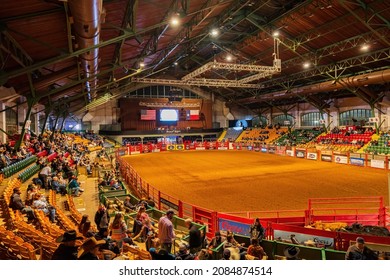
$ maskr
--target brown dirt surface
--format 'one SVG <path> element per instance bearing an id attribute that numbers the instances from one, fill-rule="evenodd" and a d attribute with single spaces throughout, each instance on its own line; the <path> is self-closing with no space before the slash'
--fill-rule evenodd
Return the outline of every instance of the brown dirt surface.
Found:
<path id="1" fill-rule="evenodd" d="M 308 209 L 308 198 L 357 197 L 383 196 L 387 205 L 388 192 L 387 181 L 388 172 L 384 170 L 310 160 L 246 151 L 179 151 L 126 156 L 125 160 L 130 163 L 142 178 L 152 186 L 164 193 L 176 198 L 186 203 L 221 212 L 283 210 L 295 210 Z"/>

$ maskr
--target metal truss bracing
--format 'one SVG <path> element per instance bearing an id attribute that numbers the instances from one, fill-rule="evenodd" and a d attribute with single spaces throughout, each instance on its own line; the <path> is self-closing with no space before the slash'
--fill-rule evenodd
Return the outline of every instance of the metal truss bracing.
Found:
<path id="1" fill-rule="evenodd" d="M 377 51 L 369 54 L 351 58 L 330 65 L 318 66 L 314 68 L 307 71 L 300 72 L 289 76 L 289 81 L 295 81 L 301 79 L 307 79 L 316 76 L 320 75 L 324 75 L 324 79 L 326 76 L 326 74 L 334 75 L 336 72 L 340 72 L 346 69 L 353 67 L 357 65 L 367 65 L 374 62 L 390 59 L 390 48 L 385 49 Z M 278 78 L 271 81 L 267 81 L 260 84 L 260 88 L 267 88 L 275 86 L 279 86 L 286 82 L 286 76 L 282 78 Z"/>
<path id="2" fill-rule="evenodd" d="M 186 81 L 187 80 L 192 79 L 209 70 L 224 70 L 237 71 L 241 71 L 260 72 L 266 75 L 271 75 L 277 73 L 281 71 L 280 64 L 279 62 L 274 62 L 274 66 L 249 65 L 247 64 L 235 64 L 227 63 L 213 62 L 209 62 L 203 66 L 183 77 L 182 80 Z"/>
<path id="3" fill-rule="evenodd" d="M 256 84 L 244 84 L 237 80 L 233 81 L 232 80 L 212 79 L 193 79 L 185 81 L 181 80 L 158 79 L 146 78 L 132 78 L 132 82 L 151 84 L 173 85 L 180 86 L 184 85 L 189 86 L 202 86 L 221 87 L 244 88 L 260 88 L 260 86 Z"/>
<path id="4" fill-rule="evenodd" d="M 17 63 L 24 67 L 27 66 L 31 65 L 33 61 L 32 59 L 12 37 L 5 31 L 1 32 L 0 33 L 0 54 L 2 50 L 12 57 Z M 0 62 L 4 65 L 6 61 L 5 60 L 1 54 L 1 58 Z"/>
<path id="5" fill-rule="evenodd" d="M 180 108 L 199 108 L 201 104 L 197 103 L 193 103 L 179 102 L 139 102 L 139 105 L 153 108 L 163 108 L 169 106 L 169 107 Z"/>

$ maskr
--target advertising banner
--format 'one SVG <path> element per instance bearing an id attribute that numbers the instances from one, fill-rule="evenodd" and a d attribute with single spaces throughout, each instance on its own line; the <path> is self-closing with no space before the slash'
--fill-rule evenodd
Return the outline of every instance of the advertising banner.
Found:
<path id="1" fill-rule="evenodd" d="M 323 155 L 322 153 L 321 158 L 321 160 L 327 162 L 332 162 L 332 156 L 330 155 Z"/>
<path id="2" fill-rule="evenodd" d="M 228 150 L 228 144 L 230 143 L 224 142 L 217 142 L 216 145 L 217 143 L 218 150 Z"/>
<path id="3" fill-rule="evenodd" d="M 269 146 L 268 151 L 268 153 L 273 154 L 277 153 L 276 152 L 276 147 L 274 146 Z"/>
<path id="4" fill-rule="evenodd" d="M 175 145 L 171 145 L 171 144 L 167 146 L 167 150 L 170 151 L 176 150 L 175 149 Z"/>
<path id="5" fill-rule="evenodd" d="M 293 151 L 291 150 L 286 150 L 286 154 L 289 156 L 293 157 L 294 155 Z"/>
<path id="6" fill-rule="evenodd" d="M 228 230 L 233 232 L 234 233 L 246 236 L 249 236 L 250 226 L 249 224 L 245 224 L 238 222 L 220 218 L 218 219 L 219 229 L 221 231 L 226 231 Z"/>
<path id="7" fill-rule="evenodd" d="M 248 147 L 247 145 L 247 150 L 249 151 L 253 150 L 253 147 L 249 145 Z"/>
<path id="8" fill-rule="evenodd" d="M 261 150 L 261 152 L 266 153 L 267 152 L 267 148 L 266 147 L 262 147 Z"/>
<path id="9" fill-rule="evenodd" d="M 191 149 L 191 145 L 189 144 L 184 144 L 185 150 L 190 150 Z"/>
<path id="10" fill-rule="evenodd" d="M 299 243 L 299 244 L 303 244 L 307 241 L 314 241 L 316 247 L 324 247 L 333 249 L 334 247 L 334 239 L 332 238 L 314 235 L 299 233 L 289 231 L 275 230 L 274 231 L 274 239 L 277 240 L 281 240 L 285 242 L 287 242 L 285 241 L 291 242 L 292 235 Z"/>
<path id="11" fill-rule="evenodd" d="M 312 152 L 308 152 L 307 155 L 307 159 L 313 160 L 317 160 L 317 153 Z"/>
<path id="12" fill-rule="evenodd" d="M 306 150 L 298 150 L 298 148 L 295 152 L 296 157 L 299 158 L 305 158 L 306 156 Z"/>
<path id="13" fill-rule="evenodd" d="M 184 145 L 183 144 L 180 144 L 176 145 L 176 150 L 184 150 Z"/>
<path id="14" fill-rule="evenodd" d="M 162 204 L 163 204 L 167 206 L 169 208 L 173 209 L 177 211 L 179 210 L 179 206 L 163 198 L 160 198 L 161 205 Z"/>
<path id="15" fill-rule="evenodd" d="M 204 143 L 196 143 L 195 145 L 195 149 L 198 150 L 205 150 L 205 148 Z"/>
<path id="16" fill-rule="evenodd" d="M 286 153 L 286 147 L 284 146 L 277 146 L 276 153 L 276 154 L 281 155 L 283 155 L 283 157 Z"/>
<path id="17" fill-rule="evenodd" d="M 371 167 L 384 169 L 385 167 L 385 162 L 382 160 L 376 160 L 372 159 L 371 162 Z"/>
<path id="18" fill-rule="evenodd" d="M 334 156 L 334 162 L 342 164 L 347 164 L 348 162 L 348 158 L 347 156 L 335 155 Z"/>
<path id="19" fill-rule="evenodd" d="M 360 166 L 364 166 L 364 159 L 360 158 L 351 157 L 350 160 L 350 164 L 353 165 Z"/>

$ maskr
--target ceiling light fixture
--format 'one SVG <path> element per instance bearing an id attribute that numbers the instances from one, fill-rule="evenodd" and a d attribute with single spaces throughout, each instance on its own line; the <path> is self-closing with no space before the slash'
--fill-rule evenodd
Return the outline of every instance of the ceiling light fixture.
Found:
<path id="1" fill-rule="evenodd" d="M 360 49 L 362 50 L 360 51 L 368 51 L 369 49 L 369 45 L 367 44 L 363 44 Z"/>
<path id="2" fill-rule="evenodd" d="M 303 67 L 306 69 L 310 67 L 311 63 L 310 65 L 310 62 L 305 62 L 304 64 L 303 62 Z"/>
<path id="3" fill-rule="evenodd" d="M 210 33 L 212 37 L 217 37 L 219 34 L 219 29 L 215 28 L 213 28 Z"/>
<path id="4" fill-rule="evenodd" d="M 278 31 L 274 31 L 272 35 L 274 37 L 278 37 L 280 34 L 280 32 Z"/>

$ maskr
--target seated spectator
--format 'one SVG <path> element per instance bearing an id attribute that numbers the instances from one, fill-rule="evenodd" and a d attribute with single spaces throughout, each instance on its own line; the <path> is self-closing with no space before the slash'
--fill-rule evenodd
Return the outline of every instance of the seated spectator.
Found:
<path id="1" fill-rule="evenodd" d="M 77 177 L 74 175 L 73 175 L 68 185 L 68 189 L 70 193 L 76 195 L 74 196 L 78 196 L 81 194 L 78 192 L 83 192 L 84 190 L 80 188 L 79 182 L 77 181 Z"/>
<path id="2" fill-rule="evenodd" d="M 90 237 L 92 238 L 87 239 L 80 247 L 78 251 L 77 258 L 80 260 L 99 260 L 98 255 L 99 254 L 100 246 L 106 243 L 104 240 L 96 240 L 95 237 Z"/>
<path id="3" fill-rule="evenodd" d="M 60 183 L 58 176 L 54 176 L 51 182 L 51 188 L 57 192 L 55 193 L 61 193 L 61 195 L 65 195 L 67 193 L 66 190 L 66 185 L 62 183 Z"/>
<path id="4" fill-rule="evenodd" d="M 47 203 L 40 193 L 36 193 L 34 197 L 34 199 L 32 205 L 33 208 L 43 211 L 45 214 L 49 216 L 51 222 L 55 223 L 56 221 L 56 212 L 55 208 Z"/>
<path id="5" fill-rule="evenodd" d="M 53 254 L 51 259 L 54 260 L 73 260 L 77 259 L 77 255 L 78 247 L 76 244 L 77 240 L 84 239 L 80 236 L 77 236 L 77 234 L 75 230 L 71 230 L 66 232 L 61 236 L 56 239 L 56 243 L 61 243 L 58 248 L 57 248 Z"/>
<path id="6" fill-rule="evenodd" d="M 156 248 L 150 248 L 149 251 L 151 255 L 153 260 L 175 260 L 176 256 L 172 254 L 167 252 L 165 249 L 160 249 L 157 253 Z"/>
<path id="7" fill-rule="evenodd" d="M 11 196 L 10 203 L 9 207 L 14 210 L 18 210 L 22 212 L 20 213 L 26 214 L 28 218 L 29 223 L 30 222 L 35 219 L 35 217 L 33 209 L 30 207 L 25 205 L 22 200 L 20 196 L 21 195 L 21 191 L 19 187 L 17 187 L 13 189 L 13 193 Z"/>
<path id="8" fill-rule="evenodd" d="M 247 254 L 254 257 L 259 259 L 260 260 L 267 256 L 267 255 L 262 247 L 259 245 L 258 240 L 259 239 L 253 238 L 251 240 L 251 245 L 248 247 Z"/>
<path id="9" fill-rule="evenodd" d="M 215 235 L 211 240 L 208 245 L 208 249 L 215 249 L 220 246 L 223 242 L 223 240 L 220 232 L 218 231 L 214 233 L 216 234 Z"/>
<path id="10" fill-rule="evenodd" d="M 133 211 L 137 208 L 135 206 L 131 204 L 130 199 L 131 199 L 130 196 L 126 196 L 125 201 L 124 199 L 123 205 L 125 209 L 125 210 L 127 213 L 131 211 Z"/>
<path id="11" fill-rule="evenodd" d="M 195 257 L 195 255 L 189 253 L 187 246 L 184 244 L 180 244 L 179 249 L 179 251 L 175 254 L 176 260 L 193 260 Z"/>

